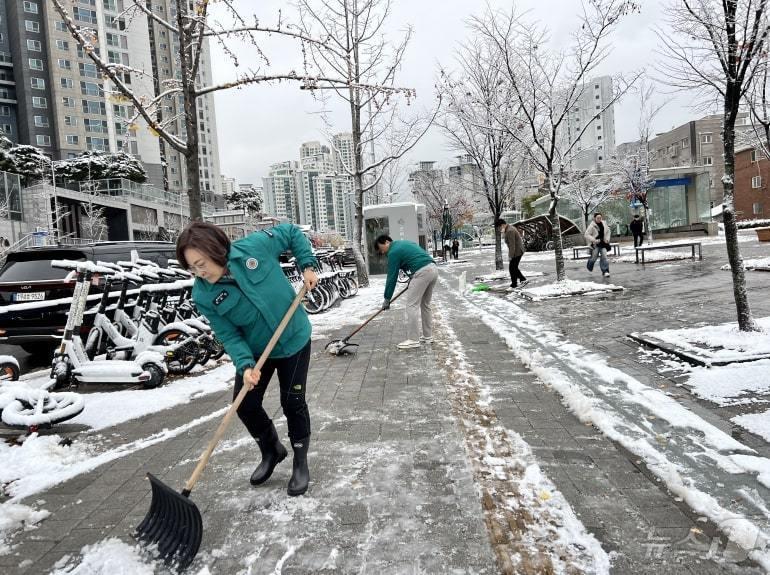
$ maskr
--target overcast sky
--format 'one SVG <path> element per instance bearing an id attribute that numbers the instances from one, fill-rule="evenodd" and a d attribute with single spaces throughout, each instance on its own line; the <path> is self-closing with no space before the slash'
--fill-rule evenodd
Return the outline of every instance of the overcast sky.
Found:
<path id="1" fill-rule="evenodd" d="M 257 86 L 217 93 L 216 102 L 221 171 L 243 183 L 260 183 L 271 163 L 299 159 L 299 145 L 304 141 L 324 140 L 325 126 L 318 113 L 325 106 L 314 99 L 295 82 Z M 434 102 L 433 86 L 439 63 L 452 69 L 453 54 L 458 44 L 468 39 L 467 19 L 484 11 L 486 3 L 479 0 L 393 0 L 394 7 L 388 33 L 395 36 L 407 25 L 412 25 L 414 34 L 401 69 L 399 85 L 417 88 L 417 105 L 428 109 Z M 651 68 L 657 60 L 655 27 L 663 24 L 662 0 L 644 0 L 641 13 L 625 16 L 612 37 L 613 51 L 602 67 L 602 73 L 630 72 L 645 67 Z M 575 26 L 580 0 L 520 0 L 517 4 L 520 11 L 528 10 L 531 17 L 549 24 L 554 41 L 565 38 Z M 454 155 L 439 129 L 432 129 L 404 161 L 405 165 L 422 160 L 436 160 L 446 165 Z M 273 72 L 302 69 L 298 46 L 293 42 L 271 39 L 263 46 Z M 658 117 L 654 131 L 663 131 L 696 117 L 697 113 L 685 106 L 683 96 L 672 97 L 659 91 L 658 98 L 671 100 Z M 636 138 L 638 101 L 632 96 L 615 108 L 616 144 Z M 274 23 L 280 6 L 287 17 L 293 16 L 293 8 L 280 0 L 260 0 L 258 16 L 263 22 Z M 214 79 L 219 82 L 231 78 L 234 69 L 219 47 L 214 46 L 212 53 Z M 334 122 L 334 132 L 350 131 L 350 119 L 342 103 L 333 99 L 325 105 Z M 489 6 L 509 9 L 510 0 L 489 0 Z M 254 57 L 244 51 L 242 66 Z M 252 0 L 235 4 L 252 6 Z"/>

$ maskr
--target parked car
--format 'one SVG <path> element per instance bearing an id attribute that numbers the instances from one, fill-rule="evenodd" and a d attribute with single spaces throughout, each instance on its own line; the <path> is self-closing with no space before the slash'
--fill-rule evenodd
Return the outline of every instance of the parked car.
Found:
<path id="1" fill-rule="evenodd" d="M 141 258 L 153 261 L 165 267 L 168 259 L 175 257 L 175 245 L 170 242 L 114 241 L 89 244 L 34 247 L 8 253 L 4 264 L 0 270 L 0 343 L 19 345 L 30 354 L 50 354 L 63 334 L 69 303 L 65 301 L 55 305 L 3 313 L 3 306 L 23 303 L 48 302 L 72 297 L 75 282 L 68 279 L 66 270 L 51 267 L 51 260 L 61 259 L 117 262 Z M 91 326 L 92 314 L 87 313 L 84 319 L 83 334 L 87 334 Z M 97 301 L 101 288 L 96 284 L 90 289 Z"/>

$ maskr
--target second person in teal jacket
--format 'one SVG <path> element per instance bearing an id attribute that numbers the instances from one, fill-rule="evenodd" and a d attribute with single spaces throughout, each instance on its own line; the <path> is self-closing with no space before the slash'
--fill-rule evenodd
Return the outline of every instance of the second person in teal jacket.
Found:
<path id="1" fill-rule="evenodd" d="M 280 441 L 273 423 L 262 406 L 266 388 L 274 372 L 278 373 L 281 406 L 287 419 L 288 431 L 294 453 L 293 471 L 287 490 L 289 495 L 300 495 L 307 490 L 309 479 L 307 460 L 310 431 L 310 419 L 305 397 L 306 378 L 309 366 L 311 326 L 304 308 L 300 306 L 295 312 L 261 370 L 255 370 L 256 363 L 295 297 L 295 291 L 280 268 L 279 257 L 283 251 L 291 250 L 303 272 L 305 286 L 311 290 L 317 285 L 317 277 L 313 268 L 316 264 L 309 242 L 296 226 L 285 224 L 251 234 L 232 243 L 220 228 L 210 223 L 195 221 L 182 232 L 177 242 L 177 257 L 181 265 L 196 275 L 192 296 L 199 311 L 206 316 L 236 368 L 233 398 L 245 384 L 250 388 L 237 412 L 240 419 L 259 445 L 263 459 L 251 476 L 250 483 L 258 486 L 270 477 L 276 465 L 287 456 L 287 451 Z"/>
<path id="2" fill-rule="evenodd" d="M 407 318 L 407 339 L 398 344 L 399 349 L 419 348 L 421 343 L 433 343 L 433 319 L 431 305 L 432 293 L 438 277 L 438 272 L 434 261 L 427 252 L 416 243 L 406 240 L 394 241 L 389 235 L 380 235 L 375 241 L 374 248 L 375 252 L 388 257 L 388 272 L 384 296 L 383 309 L 388 309 L 396 286 L 401 269 L 411 277 L 405 297 Z"/>

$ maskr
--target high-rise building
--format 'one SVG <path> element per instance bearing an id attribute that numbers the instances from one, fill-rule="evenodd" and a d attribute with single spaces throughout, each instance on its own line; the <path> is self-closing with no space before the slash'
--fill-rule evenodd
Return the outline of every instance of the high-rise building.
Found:
<path id="1" fill-rule="evenodd" d="M 614 105 L 609 103 L 613 98 L 612 77 L 602 76 L 588 82 L 584 91 L 574 107 L 570 110 L 561 130 L 561 137 L 570 144 L 577 141 L 568 160 L 568 169 L 575 170 L 603 171 L 606 162 L 615 152 L 615 138 Z"/>
<path id="2" fill-rule="evenodd" d="M 266 214 L 294 223 L 301 224 L 300 215 L 304 206 L 304 202 L 300 205 L 299 199 L 305 195 L 298 193 L 300 187 L 298 179 L 299 165 L 296 161 L 286 161 L 271 165 L 269 175 L 263 179 L 265 210 Z"/>
<path id="3" fill-rule="evenodd" d="M 215 196 L 221 194 L 220 185 L 220 170 L 214 101 L 212 93 L 197 98 L 198 134 L 200 158 L 201 201 L 209 203 L 220 203 Z M 161 94 L 169 82 L 181 79 L 181 68 L 178 60 L 179 40 L 162 25 L 148 17 L 149 23 L 149 43 L 152 49 L 152 67 L 155 80 L 155 93 Z M 186 193 L 186 167 L 183 156 L 161 141 L 160 146 L 164 162 L 166 185 L 169 190 L 179 193 Z M 181 95 L 166 97 L 162 113 L 165 118 L 178 118 L 169 129 L 173 133 L 185 136 L 186 132 L 183 119 L 183 101 Z M 209 43 L 207 39 L 203 43 L 199 73 L 196 83 L 200 85 L 210 85 L 212 81 Z M 176 21 L 176 0 L 155 0 L 152 4 L 152 9 L 161 18 Z"/>

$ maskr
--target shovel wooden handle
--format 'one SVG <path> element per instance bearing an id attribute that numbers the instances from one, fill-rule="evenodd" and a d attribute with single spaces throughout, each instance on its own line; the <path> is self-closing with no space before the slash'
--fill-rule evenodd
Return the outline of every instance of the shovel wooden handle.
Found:
<path id="1" fill-rule="evenodd" d="M 379 315 L 384 309 L 381 308 L 371 316 L 350 334 L 341 341 L 346 342 L 355 335 L 359 332 L 369 323 Z M 390 300 L 391 304 L 393 302 L 405 292 L 406 292 L 408 288 L 408 283 L 407 286 L 397 294 Z"/>
<path id="2" fill-rule="evenodd" d="M 186 484 L 182 494 L 188 496 L 197 482 L 216 446 L 223 436 L 242 401 L 250 390 L 248 386 L 244 383 L 241 389 L 225 415 L 206 449 L 202 455 L 195 469 Z M 291 304 L 253 369 L 261 370 L 284 330 L 306 293 L 307 287 L 303 285 Z"/>

